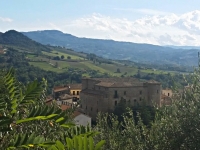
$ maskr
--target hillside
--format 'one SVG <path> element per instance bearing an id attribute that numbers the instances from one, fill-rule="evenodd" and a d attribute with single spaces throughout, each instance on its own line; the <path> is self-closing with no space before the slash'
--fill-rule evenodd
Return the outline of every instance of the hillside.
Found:
<path id="1" fill-rule="evenodd" d="M 177 64 L 189 66 L 193 66 L 197 64 L 197 54 L 198 50 L 194 49 L 190 50 L 186 49 L 180 49 L 168 47 L 164 47 L 155 45 L 147 44 L 141 44 L 126 42 L 121 42 L 110 40 L 91 39 L 85 38 L 79 38 L 69 34 L 66 34 L 56 30 L 44 30 L 46 31 L 41 31 L 23 32 L 23 34 L 34 40 L 43 44 L 48 44 L 56 46 L 63 46 L 67 48 L 70 48 L 76 51 L 96 54 L 96 55 L 111 59 L 130 60 L 141 63 L 162 64 Z"/>
<path id="2" fill-rule="evenodd" d="M 70 49 L 63 48 L 58 46 L 45 46 L 51 51 L 41 51 L 39 54 L 38 51 L 34 52 L 29 49 L 25 49 L 21 47 L 14 45 L 6 45 L 7 49 L 6 53 L 0 54 L 0 68 L 8 68 L 13 67 L 17 69 L 18 78 L 21 82 L 26 83 L 35 79 L 36 78 L 42 79 L 44 76 L 48 81 L 48 92 L 50 92 L 52 87 L 56 84 L 62 84 L 66 82 L 71 82 L 80 83 L 82 77 L 109 77 L 113 76 L 124 77 L 135 77 L 146 80 L 150 80 L 151 79 L 162 82 L 163 87 L 168 87 L 172 84 L 168 82 L 171 75 L 178 81 L 180 80 L 180 85 L 183 85 L 182 80 L 182 73 L 186 73 L 184 72 L 187 71 L 187 68 L 176 66 L 170 68 L 167 65 L 163 66 L 158 64 L 156 65 L 147 64 L 145 65 L 128 61 L 123 61 L 107 59 L 97 56 L 93 54 L 88 54 L 74 51 Z M 27 54 L 27 50 L 29 51 Z"/>
<path id="3" fill-rule="evenodd" d="M 32 52 L 45 51 L 49 51 L 50 49 L 43 45 L 30 39 L 26 36 L 21 33 L 14 30 L 9 30 L 11 31 L 8 31 L 4 33 L 0 33 L 0 44 L 3 45 L 18 47 L 23 48 L 23 50 L 31 51 Z"/>

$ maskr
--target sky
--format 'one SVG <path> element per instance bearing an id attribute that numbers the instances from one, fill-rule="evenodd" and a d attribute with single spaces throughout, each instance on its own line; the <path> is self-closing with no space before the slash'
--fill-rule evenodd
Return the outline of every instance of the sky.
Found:
<path id="1" fill-rule="evenodd" d="M 104 39 L 112 39 L 118 41 L 125 41 L 139 43 L 146 43 L 158 45 L 196 46 L 200 46 L 200 0 L 47 0 L 0 0 L 0 32 L 5 32 L 12 29 L 19 31 L 55 30 L 59 30 L 65 33 L 68 33 L 80 37 Z"/>

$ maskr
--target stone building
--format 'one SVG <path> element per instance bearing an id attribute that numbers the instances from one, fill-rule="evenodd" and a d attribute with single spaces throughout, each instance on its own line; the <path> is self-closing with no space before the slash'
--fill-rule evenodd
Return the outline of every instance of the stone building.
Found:
<path id="1" fill-rule="evenodd" d="M 83 112 L 87 115 L 91 116 L 93 120 L 95 120 L 98 112 L 112 112 L 117 104 L 122 100 L 131 106 L 136 106 L 141 105 L 145 103 L 146 105 L 151 106 L 155 104 L 159 106 L 160 106 L 161 95 L 162 89 L 161 83 L 154 81 L 149 81 L 141 82 L 140 80 L 133 78 L 86 78 L 82 79 L 82 90 L 80 94 L 81 104 L 80 106 Z"/>
<path id="2" fill-rule="evenodd" d="M 58 101 L 57 102 L 58 104 L 62 104 L 64 102 L 69 103 L 73 104 L 71 103 L 77 103 L 77 102 L 79 99 L 80 92 L 81 90 L 82 84 L 71 84 L 69 85 L 55 86 L 52 90 L 52 94 L 54 99 Z"/>
<path id="3" fill-rule="evenodd" d="M 163 95 L 170 97 L 172 97 L 173 91 L 172 90 L 167 88 L 168 89 L 163 89 L 162 92 Z"/>
<path id="4" fill-rule="evenodd" d="M 164 89 L 162 90 L 161 101 L 161 105 L 171 105 L 172 104 L 172 100 L 173 92 L 171 89 Z"/>
<path id="5" fill-rule="evenodd" d="M 75 102 L 76 101 L 80 99 L 80 92 L 82 89 L 82 84 L 71 84 L 69 85 L 70 95 L 73 96 Z"/>

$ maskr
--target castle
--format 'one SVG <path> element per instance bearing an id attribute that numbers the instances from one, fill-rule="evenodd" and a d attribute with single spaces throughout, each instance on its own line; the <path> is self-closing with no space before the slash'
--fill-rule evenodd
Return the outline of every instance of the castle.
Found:
<path id="1" fill-rule="evenodd" d="M 148 106 L 156 105 L 159 106 L 161 105 L 161 99 L 162 87 L 161 83 L 154 81 L 141 81 L 137 79 L 133 78 L 83 78 L 82 81 L 82 90 L 80 93 L 81 104 L 80 107 L 84 113 L 92 117 L 93 120 L 96 120 L 96 115 L 97 117 L 98 112 L 112 112 L 122 99 L 125 103 L 127 103 L 131 106 L 138 106 L 143 104 L 144 103 Z"/>

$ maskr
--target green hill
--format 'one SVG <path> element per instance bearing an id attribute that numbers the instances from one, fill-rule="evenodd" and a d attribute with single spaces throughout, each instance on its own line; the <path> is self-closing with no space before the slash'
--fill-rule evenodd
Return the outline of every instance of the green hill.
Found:
<path id="1" fill-rule="evenodd" d="M 43 31 L 22 32 L 23 34 L 34 40 L 43 44 L 49 44 L 55 46 L 60 46 L 72 49 L 79 52 L 92 53 L 105 58 L 119 60 L 130 60 L 136 62 L 149 64 L 150 63 L 154 65 L 157 64 L 166 64 L 177 65 L 196 66 L 198 60 L 197 55 L 198 49 L 186 49 L 166 47 L 156 45 L 146 44 L 141 44 L 128 42 L 124 42 L 109 40 L 96 39 L 82 38 L 77 37 L 70 34 L 66 34 L 56 30 L 45 30 Z"/>
<path id="2" fill-rule="evenodd" d="M 6 45 L 12 47 L 10 46 L 19 47 L 22 49 L 26 51 L 34 52 L 43 51 L 50 51 L 50 49 L 43 45 L 30 39 L 26 36 L 21 33 L 14 30 L 9 30 L 11 31 L 8 31 L 4 33 L 0 33 L 0 44 L 2 45 Z"/>

